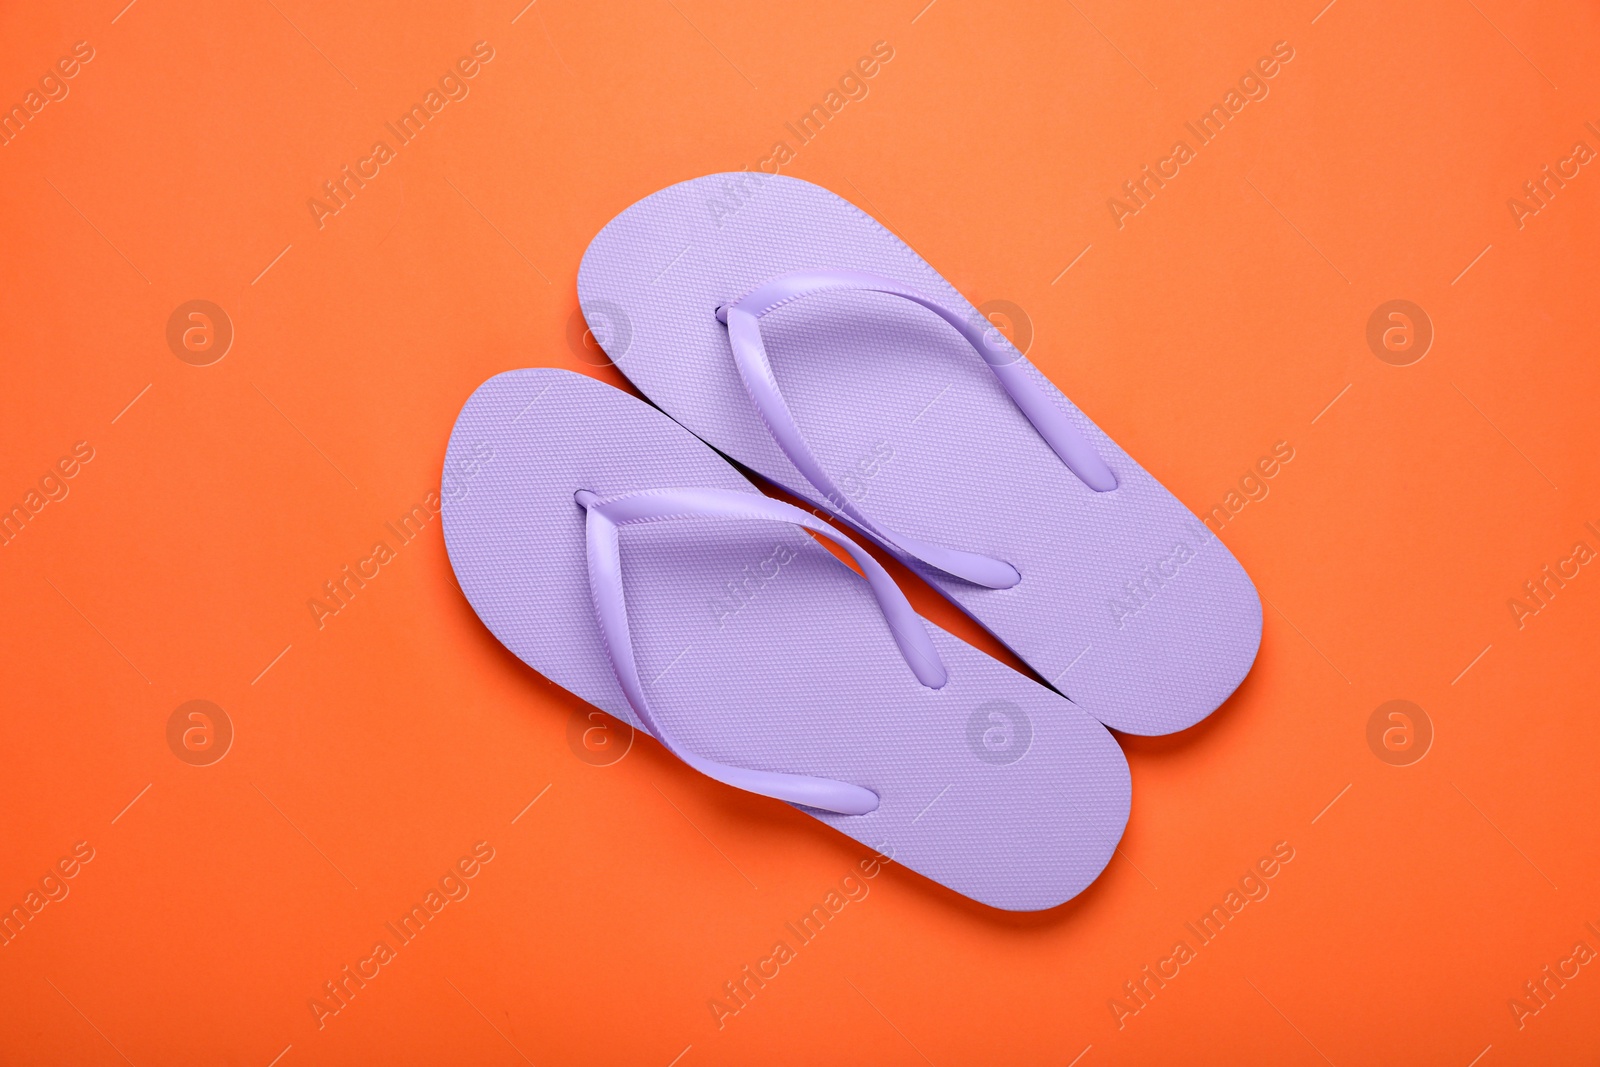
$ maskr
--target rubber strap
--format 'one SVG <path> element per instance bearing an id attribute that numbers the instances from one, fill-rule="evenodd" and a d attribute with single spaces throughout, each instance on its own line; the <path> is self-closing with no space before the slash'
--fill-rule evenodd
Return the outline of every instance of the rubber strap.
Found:
<path id="1" fill-rule="evenodd" d="M 865 814 L 878 808 L 878 795 L 863 787 L 824 778 L 735 767 L 705 759 L 681 747 L 662 728 L 650 709 L 635 659 L 623 590 L 618 529 L 624 525 L 691 519 L 765 520 L 791 523 L 831 540 L 845 550 L 861 569 L 907 665 L 921 684 L 937 690 L 949 677 L 923 622 L 882 566 L 856 543 L 799 508 L 758 494 L 716 489 L 655 489 L 603 499 L 583 489 L 574 498 L 586 511 L 586 545 L 591 594 L 605 647 L 626 698 L 641 722 L 674 755 L 705 775 L 740 789 L 821 810 L 850 815 Z"/>
<path id="2" fill-rule="evenodd" d="M 871 291 L 901 297 L 932 311 L 960 333 L 985 362 L 1009 396 L 1063 463 L 1091 489 L 1101 493 L 1117 488 L 1116 476 L 1065 414 L 1026 371 L 1021 354 L 986 323 L 980 325 L 948 307 L 890 278 L 861 271 L 801 271 L 769 279 L 733 303 L 716 308 L 716 318 L 728 326 L 731 351 L 750 398 L 780 449 L 835 509 L 875 536 L 939 570 L 987 588 L 1008 588 L 1021 579 L 1012 565 L 986 556 L 928 543 L 887 531 L 863 514 L 825 470 L 805 440 L 779 388 L 758 327 L 760 317 L 785 304 L 820 292 L 844 290 Z"/>

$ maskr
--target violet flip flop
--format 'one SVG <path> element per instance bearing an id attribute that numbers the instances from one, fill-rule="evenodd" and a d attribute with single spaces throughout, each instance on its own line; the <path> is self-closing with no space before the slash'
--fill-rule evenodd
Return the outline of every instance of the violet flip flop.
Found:
<path id="1" fill-rule="evenodd" d="M 450 438 L 443 476 L 443 528 L 450 562 L 470 604 L 494 636 L 528 665 L 592 704 L 650 734 L 690 767 L 738 789 L 782 800 L 975 901 L 1010 910 L 1047 909 L 1076 895 L 1101 872 L 1125 829 L 1131 778 L 1120 747 L 1104 727 L 1069 701 L 918 617 L 874 557 L 808 512 L 764 495 L 707 445 L 646 403 L 596 380 L 562 370 L 534 369 L 501 373 L 480 386 L 464 406 Z M 865 580 L 813 540 L 812 533 L 840 545 L 862 570 Z"/>
<path id="2" fill-rule="evenodd" d="M 822 187 L 792 178 L 743 173 L 714 175 L 673 185 L 626 208 L 593 239 L 579 268 L 578 291 L 585 317 L 613 362 L 653 403 L 714 448 L 884 545 L 1009 647 L 1041 676 L 1106 725 L 1135 734 L 1163 734 L 1191 726 L 1223 702 L 1248 673 L 1260 641 L 1261 605 L 1249 578 L 1224 545 L 1186 508 L 1067 399 L 924 260 L 867 214 Z"/>

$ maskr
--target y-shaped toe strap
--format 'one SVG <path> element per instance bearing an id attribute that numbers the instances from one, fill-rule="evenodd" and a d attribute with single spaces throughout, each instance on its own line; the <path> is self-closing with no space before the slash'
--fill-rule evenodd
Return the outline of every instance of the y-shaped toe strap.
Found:
<path id="1" fill-rule="evenodd" d="M 605 646 L 622 690 L 641 723 L 673 754 L 705 775 L 745 791 L 840 814 L 863 815 L 878 808 L 878 796 L 864 787 L 823 778 L 735 767 L 705 759 L 681 747 L 663 728 L 650 709 L 636 663 L 623 591 L 618 530 L 623 525 L 691 519 L 764 520 L 787 522 L 827 538 L 845 550 L 860 567 L 908 667 L 922 685 L 936 689 L 944 685 L 949 677 L 924 624 L 886 571 L 856 543 L 803 510 L 758 494 L 729 490 L 685 488 L 647 490 L 603 499 L 583 489 L 574 494 L 577 503 L 586 509 L 586 544 L 591 593 Z"/>
<path id="2" fill-rule="evenodd" d="M 776 443 L 794 465 L 837 510 L 881 540 L 942 571 L 986 588 L 1010 588 L 1021 579 L 1011 564 L 987 556 L 924 542 L 886 529 L 863 514 L 825 470 L 806 441 L 779 388 L 762 340 L 758 319 L 785 304 L 821 292 L 847 290 L 878 292 L 907 299 L 938 315 L 961 334 L 986 363 L 1008 395 L 1061 460 L 1090 488 L 1100 492 L 1116 489 L 1117 479 L 1106 463 L 1025 368 L 1019 352 L 998 340 L 997 332 L 891 278 L 858 271 L 801 271 L 768 280 L 737 300 L 716 309 L 716 317 L 728 326 L 731 351 L 751 399 Z"/>

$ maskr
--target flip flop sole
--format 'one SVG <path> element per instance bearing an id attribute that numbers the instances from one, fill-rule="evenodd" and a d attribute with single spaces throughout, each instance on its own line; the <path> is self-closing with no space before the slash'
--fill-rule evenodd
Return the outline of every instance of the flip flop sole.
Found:
<path id="1" fill-rule="evenodd" d="M 1097 494 L 1063 465 L 959 334 L 929 312 L 897 297 L 867 292 L 828 292 L 789 303 L 761 318 L 762 335 L 778 381 L 811 448 L 856 504 L 884 527 L 914 538 L 1007 560 L 1023 575 L 1011 590 L 981 589 L 910 559 L 908 563 L 1051 683 L 1107 725 L 1135 734 L 1166 734 L 1192 725 L 1220 705 L 1248 673 L 1259 644 L 1262 608 L 1253 586 L 1231 553 L 1197 518 L 1029 365 L 1033 375 L 1117 475 L 1118 488 Z M 714 310 L 773 277 L 803 270 L 851 270 L 889 276 L 977 319 L 977 311 L 927 263 L 869 216 L 829 191 L 794 178 L 715 175 L 674 185 L 627 208 L 596 236 L 582 260 L 577 287 L 586 318 L 616 366 L 662 410 L 717 449 L 795 495 L 822 506 L 822 497 L 781 452 L 751 405 Z"/>
<path id="2" fill-rule="evenodd" d="M 928 629 L 951 677 L 943 689 L 928 689 L 912 676 L 863 580 L 799 529 L 780 523 L 686 521 L 622 529 L 623 582 L 640 670 L 655 716 L 687 750 L 726 764 L 814 775 L 866 786 L 882 798 L 878 810 L 857 817 L 800 809 L 951 889 L 997 908 L 1034 911 L 1064 902 L 1092 882 L 1107 862 L 1125 827 L 1130 801 L 1130 775 L 1120 748 L 1103 726 L 1068 701 L 932 625 Z M 601 382 L 561 370 L 520 370 L 495 376 L 469 398 L 453 430 L 445 462 L 442 522 L 449 558 L 469 602 L 494 636 L 533 669 L 617 718 L 644 729 L 624 697 L 601 641 L 588 585 L 583 511 L 572 498 L 579 488 L 604 496 L 654 488 L 689 487 L 759 492 L 726 461 L 659 411 Z"/>

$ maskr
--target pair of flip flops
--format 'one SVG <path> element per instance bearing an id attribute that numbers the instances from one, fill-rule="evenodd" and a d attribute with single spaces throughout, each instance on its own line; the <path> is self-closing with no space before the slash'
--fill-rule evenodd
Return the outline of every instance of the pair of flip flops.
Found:
<path id="1" fill-rule="evenodd" d="M 1075 896 L 1104 869 L 1127 823 L 1131 793 L 1128 764 L 1109 730 L 1155 735 L 1186 729 L 1218 707 L 1248 673 L 1260 640 L 1261 604 L 1241 565 L 1201 522 L 1073 405 L 929 265 L 869 216 L 827 190 L 793 178 L 714 175 L 669 187 L 629 207 L 594 238 L 579 269 L 579 304 L 611 360 L 657 408 L 586 376 L 548 368 L 511 371 L 488 380 L 464 405 L 444 460 L 443 525 L 451 564 L 473 608 L 496 637 L 531 667 L 599 708 L 649 733 L 691 767 L 739 789 L 783 800 L 963 895 L 1009 911 L 1047 909 Z M 889 551 L 1007 645 L 1049 685 L 1029 679 L 919 617 L 859 539 Z M 807 511 L 762 494 L 724 456 L 814 506 Z M 854 560 L 859 575 L 819 544 L 821 538 Z M 729 212 L 725 193 L 732 179 L 743 197 Z"/>

